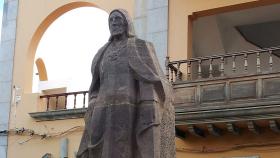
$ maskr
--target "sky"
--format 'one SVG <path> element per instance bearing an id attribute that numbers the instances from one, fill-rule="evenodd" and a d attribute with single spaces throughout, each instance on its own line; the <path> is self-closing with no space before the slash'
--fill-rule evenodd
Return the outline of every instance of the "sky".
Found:
<path id="1" fill-rule="evenodd" d="M 0 31 L 2 28 L 2 22 L 3 10 L 4 4 L 4 0 L 0 0 L 0 22 L 1 20 L 0 27 Z M 1 40 L 1 35 L 0 37 L 0 42 Z"/>
<path id="2" fill-rule="evenodd" d="M 91 80 L 91 74 L 90 69 L 92 60 L 97 51 L 101 47 L 107 42 L 109 37 L 108 20 L 108 13 L 100 9 L 92 7 L 82 7 L 69 11 L 61 16 L 51 24 L 44 34 L 38 46 L 36 53 L 35 60 L 40 57 L 44 60 L 48 75 L 48 84 L 57 83 L 62 84 L 59 86 L 67 85 L 67 91 L 69 92 L 85 90 L 88 90 Z M 38 76 L 34 74 L 38 71 L 34 66 L 33 87 L 33 92 L 38 92 Z"/>

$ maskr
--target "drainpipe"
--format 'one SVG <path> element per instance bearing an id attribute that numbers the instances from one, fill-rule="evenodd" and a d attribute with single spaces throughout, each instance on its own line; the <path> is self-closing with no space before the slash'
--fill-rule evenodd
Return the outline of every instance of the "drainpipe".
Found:
<path id="1" fill-rule="evenodd" d="M 68 138 L 63 138 L 62 140 L 61 138 L 60 145 L 60 158 L 68 158 L 68 142 L 69 144 Z"/>

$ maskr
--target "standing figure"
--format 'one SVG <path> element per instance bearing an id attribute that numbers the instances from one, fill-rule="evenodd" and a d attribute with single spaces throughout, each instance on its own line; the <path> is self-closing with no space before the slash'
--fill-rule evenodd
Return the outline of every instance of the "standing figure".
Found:
<path id="1" fill-rule="evenodd" d="M 108 42 L 98 52 L 93 60 L 91 69 L 92 73 L 92 82 L 89 91 L 89 106 L 85 118 L 85 128 L 77 155 L 77 158 L 175 158 L 175 135 L 174 108 L 172 105 L 171 88 L 160 67 L 152 44 L 140 39 L 135 36 L 132 22 L 126 10 L 121 9 L 116 9 L 111 12 L 109 18 L 109 27 L 111 36 Z"/>

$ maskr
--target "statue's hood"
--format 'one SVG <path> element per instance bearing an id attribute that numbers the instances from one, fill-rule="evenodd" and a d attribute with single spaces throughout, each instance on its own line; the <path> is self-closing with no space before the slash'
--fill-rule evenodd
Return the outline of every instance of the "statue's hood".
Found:
<path id="1" fill-rule="evenodd" d="M 133 22 L 127 11 L 123 9 L 115 9 L 111 11 L 109 16 L 110 18 L 110 15 L 114 12 L 118 12 L 124 17 L 126 21 L 128 26 L 127 27 L 128 31 L 127 29 L 128 37 L 133 37 L 137 36 L 135 34 L 134 25 L 133 27 Z M 111 41 L 112 37 L 110 35 L 109 41 Z"/>

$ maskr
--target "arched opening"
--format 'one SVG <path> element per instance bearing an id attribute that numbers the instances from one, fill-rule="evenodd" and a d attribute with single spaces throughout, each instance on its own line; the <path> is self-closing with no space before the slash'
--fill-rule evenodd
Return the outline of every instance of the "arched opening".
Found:
<path id="1" fill-rule="evenodd" d="M 43 89 L 48 89 L 64 87 L 64 90 L 69 91 L 87 90 L 91 80 L 90 71 L 91 60 L 97 51 L 107 40 L 109 36 L 107 21 L 108 13 L 96 7 L 94 4 L 85 2 L 74 2 L 61 7 L 52 13 L 40 24 L 33 37 L 29 47 L 29 68 L 33 67 L 35 59 L 38 63 L 36 68 L 34 65 L 33 73 L 26 74 L 26 82 L 27 82 L 25 91 L 31 90 L 31 86 L 33 92 L 38 92 Z M 38 80 L 41 76 L 45 76 L 46 81 Z M 44 71 L 42 71 L 42 62 L 45 67 Z M 36 58 L 41 58 L 39 62 Z M 33 75 L 33 85 L 31 78 Z"/>
<path id="2" fill-rule="evenodd" d="M 36 63 L 36 67 L 38 72 L 39 73 L 35 74 L 39 76 L 39 81 L 48 81 L 48 77 L 46 69 L 45 64 L 42 58 L 37 58 L 35 62 Z"/>

